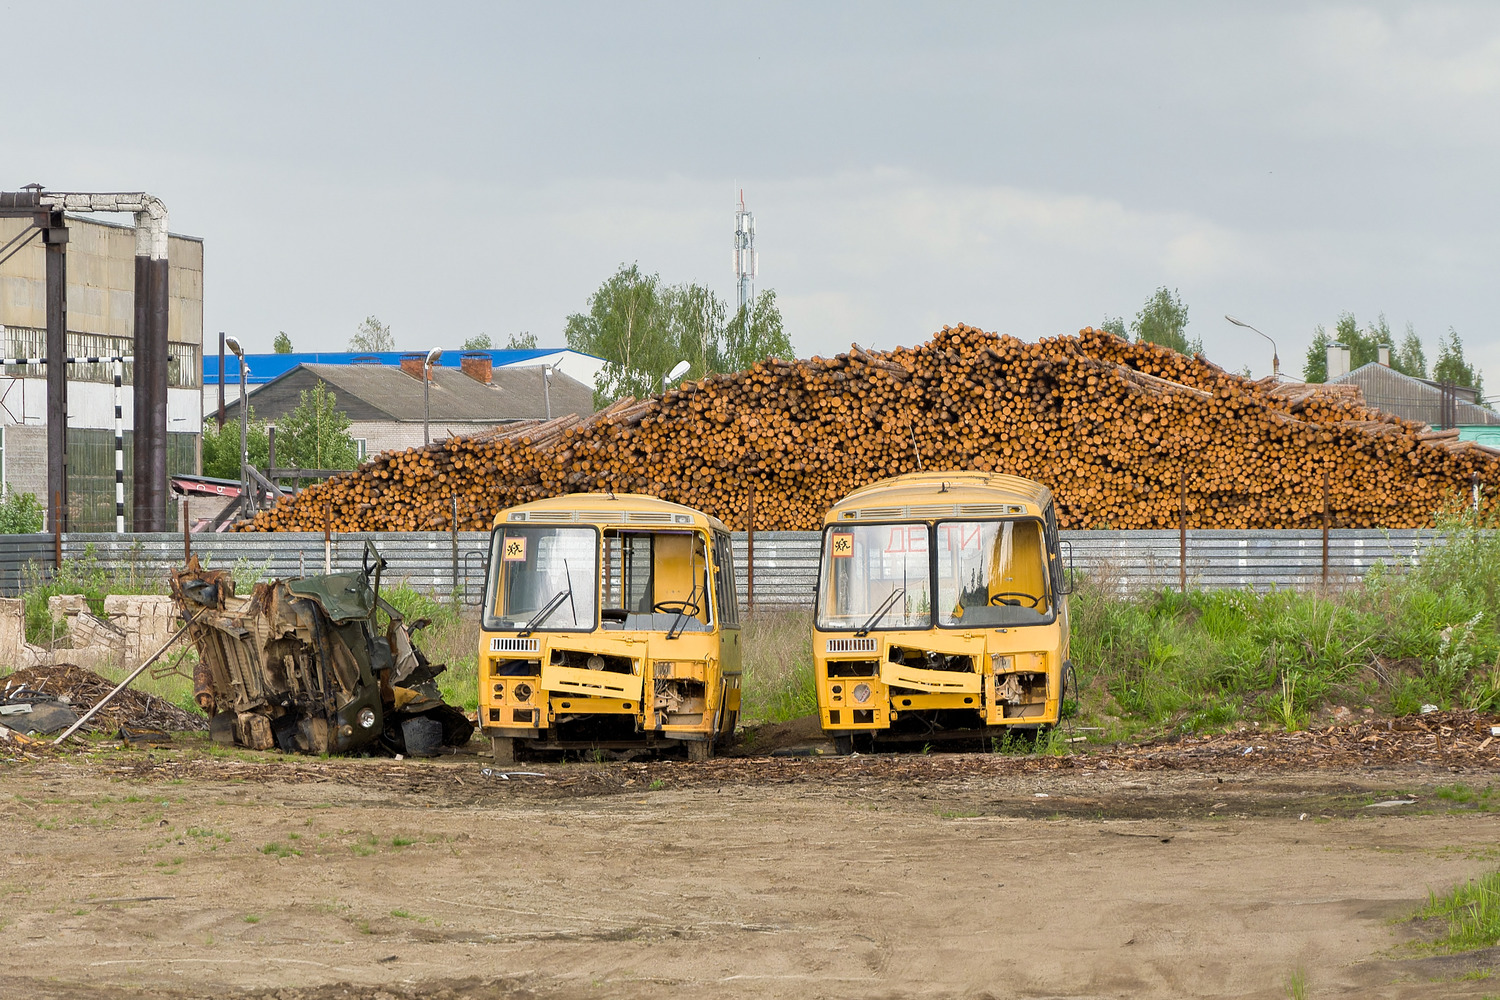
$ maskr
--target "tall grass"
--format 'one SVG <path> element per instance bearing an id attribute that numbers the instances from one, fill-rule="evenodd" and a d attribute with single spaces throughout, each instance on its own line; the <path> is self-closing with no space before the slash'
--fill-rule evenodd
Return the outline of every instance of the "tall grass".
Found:
<path id="1" fill-rule="evenodd" d="M 1397 714 L 1415 713 L 1423 704 L 1478 710 L 1500 710 L 1500 533 L 1482 531 L 1476 522 L 1460 519 L 1447 523 L 1447 543 L 1430 549 L 1419 566 L 1388 568 L 1377 565 L 1363 580 L 1343 589 L 1197 592 L 1162 591 L 1122 598 L 1108 573 L 1082 579 L 1072 602 L 1072 654 L 1082 685 L 1082 714 L 1124 733 L 1154 728 L 1212 729 L 1251 719 L 1295 729 L 1305 725 L 1310 713 L 1335 701 Z"/>
<path id="2" fill-rule="evenodd" d="M 743 622 L 740 643 L 742 658 L 741 720 L 750 723 L 780 722 L 815 713 L 817 709 L 811 654 L 811 611 L 765 611 L 750 614 Z"/>
<path id="3" fill-rule="evenodd" d="M 1430 890 L 1428 904 L 1416 915 L 1420 919 L 1444 919 L 1447 923 L 1446 934 L 1429 946 L 1435 950 L 1452 953 L 1500 946 L 1500 870 L 1459 885 L 1441 897 Z"/>

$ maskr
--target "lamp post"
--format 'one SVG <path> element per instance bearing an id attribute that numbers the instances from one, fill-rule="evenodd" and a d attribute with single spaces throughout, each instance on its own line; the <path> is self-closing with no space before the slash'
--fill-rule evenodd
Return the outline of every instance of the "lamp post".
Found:
<path id="1" fill-rule="evenodd" d="M 1273 350 L 1273 376 L 1279 377 L 1279 358 L 1277 349 L 1274 340 L 1270 337 L 1252 326 L 1226 314 L 1225 319 L 1235 325 L 1251 330 L 1266 339 L 1272 344 Z"/>
<path id="2" fill-rule="evenodd" d="M 241 508 L 243 516 L 249 516 L 253 508 L 249 495 L 248 474 L 248 413 L 247 382 L 249 370 L 241 344 L 235 336 L 226 336 L 223 343 L 238 359 L 240 371 L 240 391 L 239 406 L 241 411 L 240 460 L 240 488 Z"/>
<path id="3" fill-rule="evenodd" d="M 430 443 L 429 428 L 429 396 L 431 373 L 431 367 L 441 358 L 442 349 L 434 348 L 428 352 L 424 364 L 424 446 Z"/>
<path id="4" fill-rule="evenodd" d="M 551 422 L 552 416 L 552 412 L 550 404 L 550 381 L 552 373 L 556 366 L 551 364 L 544 364 L 544 395 L 546 411 L 546 419 Z"/>
<path id="5" fill-rule="evenodd" d="M 667 383 L 678 379 L 689 370 L 690 366 L 689 361 L 683 360 L 676 365 L 664 376 L 662 384 L 662 393 L 665 393 Z"/>

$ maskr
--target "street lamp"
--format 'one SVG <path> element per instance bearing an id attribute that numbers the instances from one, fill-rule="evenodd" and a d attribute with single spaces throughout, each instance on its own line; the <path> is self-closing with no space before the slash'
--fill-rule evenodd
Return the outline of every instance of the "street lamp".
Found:
<path id="1" fill-rule="evenodd" d="M 429 428 L 429 391 L 431 375 L 431 369 L 441 356 L 443 350 L 435 348 L 428 352 L 424 364 L 424 446 L 430 443 Z"/>
<path id="2" fill-rule="evenodd" d="M 677 380 L 689 370 L 690 366 L 689 361 L 683 360 L 671 369 L 663 378 L 662 389 L 664 395 L 667 383 L 672 382 Z"/>
<path id="3" fill-rule="evenodd" d="M 249 516 L 252 510 L 249 494 L 248 471 L 248 412 L 247 383 L 249 368 L 244 356 L 243 347 L 235 336 L 227 336 L 224 340 L 225 346 L 238 358 L 240 371 L 240 396 L 239 403 L 241 411 L 240 472 L 240 493 L 242 514 Z"/>
<path id="4" fill-rule="evenodd" d="M 1279 377 L 1279 361 L 1278 352 L 1274 340 L 1270 337 L 1252 326 L 1226 314 L 1225 319 L 1235 325 L 1251 330 L 1271 342 L 1273 349 L 1273 376 Z"/>
<path id="5" fill-rule="evenodd" d="M 554 364 L 544 364 L 544 395 L 546 410 L 546 418 L 549 422 L 552 418 L 552 412 L 550 402 L 550 380 L 553 372 L 558 367 Z"/>

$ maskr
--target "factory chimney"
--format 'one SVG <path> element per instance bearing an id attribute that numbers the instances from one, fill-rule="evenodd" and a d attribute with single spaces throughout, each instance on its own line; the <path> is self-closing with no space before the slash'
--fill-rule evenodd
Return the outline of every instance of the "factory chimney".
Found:
<path id="1" fill-rule="evenodd" d="M 1342 343 L 1332 343 L 1327 348 L 1327 376 L 1328 380 L 1348 374 L 1350 370 L 1350 349 Z"/>

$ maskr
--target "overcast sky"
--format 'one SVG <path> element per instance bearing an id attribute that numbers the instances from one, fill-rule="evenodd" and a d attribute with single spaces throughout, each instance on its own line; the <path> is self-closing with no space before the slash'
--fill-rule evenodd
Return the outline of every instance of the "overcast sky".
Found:
<path id="1" fill-rule="evenodd" d="M 1269 371 L 1270 346 L 1222 319 L 1229 312 L 1275 337 L 1285 367 L 1298 372 L 1314 327 L 1351 310 L 1362 323 L 1383 312 L 1397 332 L 1412 322 L 1435 358 L 1437 337 L 1452 326 L 1500 392 L 1500 4 L 1051 3 L 1045 4 L 441 4 L 0 3 L 7 96 L 0 140 L 0 190 L 38 181 L 55 190 L 148 190 L 167 201 L 173 230 L 206 239 L 205 322 L 266 351 L 280 329 L 301 349 L 339 350 L 368 313 L 392 324 L 399 348 L 452 347 L 481 331 L 498 341 L 527 329 L 545 346 L 562 342 L 563 322 L 622 261 L 734 297 L 731 253 L 736 189 L 757 216 L 761 288 L 775 288 L 799 355 L 918 343 L 944 324 L 963 322 L 1034 340 L 1133 313 L 1159 284 L 1178 289 L 1208 356 L 1226 367 Z"/>

